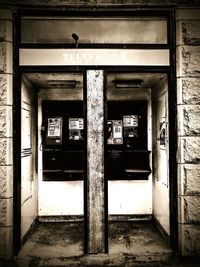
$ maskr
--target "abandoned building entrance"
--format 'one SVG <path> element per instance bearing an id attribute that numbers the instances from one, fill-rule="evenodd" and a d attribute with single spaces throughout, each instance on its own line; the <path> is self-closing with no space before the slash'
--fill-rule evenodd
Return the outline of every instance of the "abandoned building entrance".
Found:
<path id="1" fill-rule="evenodd" d="M 56 227 L 51 228 L 51 223 L 56 223 L 70 233 L 70 227 L 78 227 L 77 235 L 78 240 L 70 253 L 113 253 L 117 252 L 133 253 L 137 243 L 139 252 L 144 245 L 144 239 L 149 237 L 147 233 L 142 240 L 137 238 L 142 226 L 146 232 L 155 232 L 154 225 L 158 228 L 172 249 L 176 249 L 177 236 L 176 201 L 176 170 L 174 164 L 176 147 L 173 138 L 176 129 L 173 85 L 174 66 L 171 61 L 172 53 L 169 32 L 171 26 L 168 13 L 163 13 L 162 17 L 142 16 L 136 18 L 116 19 L 84 18 L 82 24 L 82 40 L 76 32 L 80 27 L 80 19 L 21 16 L 21 42 L 19 46 L 19 70 L 16 80 L 15 103 L 15 116 L 20 125 L 16 125 L 15 148 L 15 194 L 16 208 L 14 214 L 14 247 L 16 255 L 35 227 L 49 224 L 52 233 Z M 115 33 L 106 33 L 106 24 L 109 20 L 111 29 L 115 23 L 119 23 L 119 29 L 123 28 L 125 22 L 127 34 L 120 32 L 125 40 L 117 39 Z M 72 33 L 73 45 L 70 40 L 67 48 L 60 43 L 63 26 L 74 28 Z M 155 31 L 155 35 L 147 34 L 145 38 L 138 33 L 132 34 L 132 27 L 146 29 L 149 22 Z M 56 46 L 52 45 L 52 37 L 47 29 L 52 22 L 59 30 L 54 32 Z M 106 34 L 94 35 L 97 28 L 104 29 Z M 106 42 L 113 43 L 114 48 L 107 44 L 101 45 L 103 38 L 108 38 Z M 63 249 L 70 244 L 61 238 L 64 242 Z M 92 30 L 88 37 L 88 24 Z M 32 35 L 29 34 L 28 28 L 33 28 Z M 158 241 L 157 250 L 163 241 Z M 128 47 L 124 47 L 124 42 L 129 43 Z M 36 235 L 36 239 L 46 238 Z M 147 242 L 152 243 L 153 237 Z M 147 246 L 146 251 L 152 250 Z M 126 229 L 126 234 L 121 229 Z"/>

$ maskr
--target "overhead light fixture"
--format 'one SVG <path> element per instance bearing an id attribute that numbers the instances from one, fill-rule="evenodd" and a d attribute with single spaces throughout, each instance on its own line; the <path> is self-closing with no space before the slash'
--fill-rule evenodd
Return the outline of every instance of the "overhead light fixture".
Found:
<path id="1" fill-rule="evenodd" d="M 50 87 L 54 87 L 55 89 L 57 88 L 61 89 L 59 88 L 68 89 L 73 89 L 75 88 L 77 83 L 79 83 L 79 81 L 73 80 L 48 80 L 48 84 Z"/>
<path id="2" fill-rule="evenodd" d="M 131 80 L 120 79 L 122 80 L 118 79 L 117 80 L 113 80 L 112 83 L 114 83 L 116 88 L 140 88 L 142 84 L 143 80 L 141 79 L 129 79 Z"/>

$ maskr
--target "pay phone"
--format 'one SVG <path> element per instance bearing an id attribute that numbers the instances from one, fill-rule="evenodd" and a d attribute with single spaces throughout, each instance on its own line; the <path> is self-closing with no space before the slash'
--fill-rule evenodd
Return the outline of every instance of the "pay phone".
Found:
<path id="1" fill-rule="evenodd" d="M 139 125 L 139 121 L 141 117 L 141 115 L 124 115 L 123 118 L 124 133 L 124 137 L 126 144 L 127 147 L 134 147 L 135 144 L 138 140 L 139 136 L 138 129 Z"/>
<path id="2" fill-rule="evenodd" d="M 42 105 L 43 119 L 42 131 L 43 163 L 43 180 L 48 181 L 82 180 L 84 172 L 84 129 L 83 106 L 83 101 L 43 101 Z"/>
<path id="3" fill-rule="evenodd" d="M 147 101 L 111 101 L 107 103 L 107 152 L 106 165 L 107 175 L 108 179 L 114 180 L 135 179 L 147 179 L 150 172 L 149 159 L 149 155 L 150 151 L 147 150 Z"/>
<path id="4" fill-rule="evenodd" d="M 51 145 L 57 145 L 62 144 L 62 117 L 48 117 L 47 120 L 47 125 L 46 140 L 46 144 Z"/>

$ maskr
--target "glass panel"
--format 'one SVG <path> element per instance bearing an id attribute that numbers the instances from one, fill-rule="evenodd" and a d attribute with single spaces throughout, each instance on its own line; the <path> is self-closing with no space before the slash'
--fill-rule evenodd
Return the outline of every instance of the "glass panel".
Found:
<path id="1" fill-rule="evenodd" d="M 101 19 L 103 18 L 98 19 L 78 18 L 74 19 L 58 18 L 37 18 L 23 18 L 21 24 L 21 43 L 48 43 L 71 44 L 76 43 L 76 39 L 79 44 L 96 44 L 94 43 L 103 44 L 134 44 L 167 44 L 167 20 L 164 18 L 152 18 L 147 17 L 133 18 Z"/>

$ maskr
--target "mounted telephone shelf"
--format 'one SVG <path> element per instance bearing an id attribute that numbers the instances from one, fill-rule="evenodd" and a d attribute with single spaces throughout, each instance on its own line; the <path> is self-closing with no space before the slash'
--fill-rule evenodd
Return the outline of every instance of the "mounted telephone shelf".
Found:
<path id="1" fill-rule="evenodd" d="M 125 172 L 128 173 L 137 173 L 135 174 L 139 173 L 143 174 L 142 173 L 146 174 L 146 173 L 150 174 L 151 172 L 151 170 L 147 170 L 137 169 L 125 169 Z"/>
<path id="2" fill-rule="evenodd" d="M 114 154 L 119 156 L 118 157 L 114 156 L 112 156 L 112 150 L 107 151 L 107 175 L 108 179 L 113 180 L 131 180 L 129 179 L 138 180 L 147 180 L 149 175 L 150 175 L 151 171 L 149 164 L 149 156 L 151 152 L 147 150 L 125 150 L 121 150 L 114 153 Z"/>
<path id="3" fill-rule="evenodd" d="M 149 174 L 150 176 L 151 170 L 134 169 L 125 169 L 126 177 L 129 178 L 136 180 L 144 180 L 148 179 Z"/>
<path id="4" fill-rule="evenodd" d="M 44 170 L 43 173 L 43 180 L 46 181 L 59 181 L 78 180 L 83 180 L 84 176 L 84 171 L 82 170 L 75 170 L 69 169 L 71 170 Z"/>

